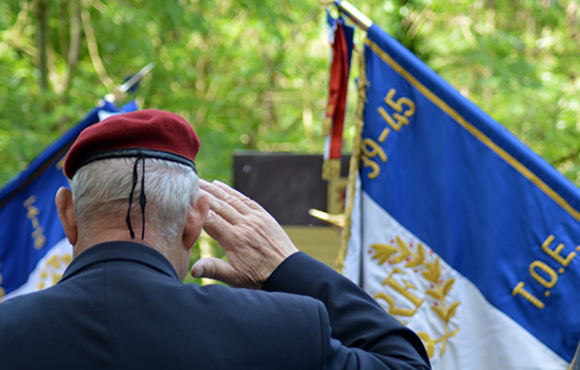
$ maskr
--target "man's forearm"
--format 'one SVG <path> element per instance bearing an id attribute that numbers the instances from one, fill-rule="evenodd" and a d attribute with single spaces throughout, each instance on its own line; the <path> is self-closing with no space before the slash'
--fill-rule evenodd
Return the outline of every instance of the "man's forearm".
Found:
<path id="1" fill-rule="evenodd" d="M 389 364 L 391 369 L 429 369 L 429 361 L 423 345 L 414 332 L 407 328 L 387 313 L 366 293 L 350 281 L 326 266 L 302 253 L 298 253 L 291 256 L 280 265 L 265 283 L 263 289 L 269 291 L 279 291 L 309 296 L 322 301 L 326 308 L 328 313 L 332 330 L 332 337 L 339 340 L 344 346 L 351 348 L 358 348 L 378 357 L 384 362 Z"/>

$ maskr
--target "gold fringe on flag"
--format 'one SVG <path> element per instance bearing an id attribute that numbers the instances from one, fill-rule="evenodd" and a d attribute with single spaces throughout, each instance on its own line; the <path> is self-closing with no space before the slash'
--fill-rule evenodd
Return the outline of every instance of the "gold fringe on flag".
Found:
<path id="1" fill-rule="evenodd" d="M 356 114 L 356 132 L 353 147 L 352 155 L 350 159 L 348 186 L 348 194 L 347 207 L 345 211 L 344 224 L 340 237 L 340 250 L 335 263 L 338 272 L 342 273 L 348 245 L 351 235 L 351 220 L 355 195 L 356 178 L 359 168 L 362 137 L 362 132 L 364 125 L 363 115 L 366 102 L 366 96 L 367 84 L 364 48 L 359 53 L 359 69 L 358 92 L 358 100 Z"/>
<path id="2" fill-rule="evenodd" d="M 340 158 L 338 159 L 330 159 L 324 160 L 322 168 L 322 179 L 325 180 L 330 180 L 337 179 L 340 177 L 341 167 L 341 162 Z"/>

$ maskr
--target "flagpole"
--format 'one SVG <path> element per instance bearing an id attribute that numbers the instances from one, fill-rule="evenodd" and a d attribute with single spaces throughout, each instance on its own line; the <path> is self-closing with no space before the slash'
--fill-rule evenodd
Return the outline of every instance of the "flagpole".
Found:
<path id="1" fill-rule="evenodd" d="M 338 0 L 334 3 L 340 11 L 344 13 L 353 20 L 355 24 L 361 28 L 366 31 L 372 26 L 373 22 L 356 8 L 347 1 L 342 1 Z"/>
<path id="2" fill-rule="evenodd" d="M 124 94 L 136 84 L 148 73 L 156 66 L 156 62 L 151 62 L 134 75 L 128 80 L 116 89 L 114 93 L 107 94 L 104 98 L 107 102 L 114 103 L 121 98 Z"/>
<path id="3" fill-rule="evenodd" d="M 119 91 L 123 93 L 127 91 L 137 83 L 149 72 L 157 65 L 153 62 L 151 62 L 137 73 L 133 76 L 127 81 L 119 87 Z"/>

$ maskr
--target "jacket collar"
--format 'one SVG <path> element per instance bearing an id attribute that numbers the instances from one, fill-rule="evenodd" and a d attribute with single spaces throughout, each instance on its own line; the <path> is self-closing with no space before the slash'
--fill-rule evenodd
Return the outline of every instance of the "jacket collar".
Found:
<path id="1" fill-rule="evenodd" d="M 84 251 L 71 262 L 62 277 L 61 282 L 78 273 L 82 270 L 94 264 L 110 261 L 126 261 L 135 262 L 147 265 L 163 273 L 179 280 L 176 272 L 174 268 L 171 264 L 163 255 L 152 248 L 138 243 L 122 241 L 115 241 L 98 244 L 93 246 Z"/>

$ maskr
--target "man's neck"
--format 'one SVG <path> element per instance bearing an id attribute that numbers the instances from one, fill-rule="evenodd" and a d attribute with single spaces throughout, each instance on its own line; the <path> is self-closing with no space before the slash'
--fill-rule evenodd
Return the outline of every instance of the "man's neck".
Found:
<path id="1" fill-rule="evenodd" d="M 140 228 L 135 230 L 136 238 L 131 238 L 128 229 L 125 227 L 118 228 L 114 227 L 105 227 L 93 228 L 89 230 L 81 228 L 77 242 L 73 247 L 73 258 L 76 258 L 79 254 L 95 245 L 106 242 L 119 241 L 135 242 L 149 247 L 161 253 L 174 267 L 177 272 L 180 279 L 184 280 L 189 264 L 189 255 L 182 246 L 169 244 L 167 241 L 162 240 L 151 232 L 154 228 L 146 226 L 144 239 L 140 238 L 141 232 Z"/>

